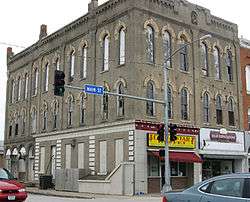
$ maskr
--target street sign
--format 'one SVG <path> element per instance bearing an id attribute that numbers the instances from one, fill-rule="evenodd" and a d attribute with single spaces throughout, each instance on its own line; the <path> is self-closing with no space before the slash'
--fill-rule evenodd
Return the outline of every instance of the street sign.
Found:
<path id="1" fill-rule="evenodd" d="M 87 84 L 86 85 L 85 83 L 84 88 L 85 93 L 91 94 L 102 95 L 104 94 L 104 90 L 103 86 L 99 86 Z"/>

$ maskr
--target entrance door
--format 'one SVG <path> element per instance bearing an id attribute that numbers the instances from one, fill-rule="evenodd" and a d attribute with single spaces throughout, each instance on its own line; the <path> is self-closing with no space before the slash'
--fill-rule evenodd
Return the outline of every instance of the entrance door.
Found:
<path id="1" fill-rule="evenodd" d="M 53 179 L 55 179 L 55 175 L 56 165 L 56 146 L 52 146 L 51 149 L 51 174 L 53 177 Z"/>

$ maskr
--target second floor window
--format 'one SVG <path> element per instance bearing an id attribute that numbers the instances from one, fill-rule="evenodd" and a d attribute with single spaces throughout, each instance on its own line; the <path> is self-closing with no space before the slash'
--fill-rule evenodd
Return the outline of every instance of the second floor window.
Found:
<path id="1" fill-rule="evenodd" d="M 188 50 L 187 41 L 186 43 L 185 39 L 182 39 L 180 46 L 181 50 L 180 51 L 180 69 L 183 71 L 188 71 Z"/>
<path id="2" fill-rule="evenodd" d="M 69 97 L 68 102 L 68 126 L 72 126 L 73 122 L 73 98 L 71 97 Z"/>
<path id="3" fill-rule="evenodd" d="M 119 65 L 121 65 L 125 64 L 125 31 L 124 27 L 122 27 L 119 32 Z"/>
<path id="4" fill-rule="evenodd" d="M 170 68 L 171 66 L 171 59 L 168 60 L 169 56 L 170 58 L 171 52 L 171 37 L 168 31 L 164 31 L 163 36 L 163 43 L 164 59 L 164 68 Z"/>
<path id="5" fill-rule="evenodd" d="M 203 41 L 201 44 L 201 58 L 202 72 L 204 76 L 208 76 L 209 75 L 208 62 L 208 51 L 207 46 Z"/>
<path id="6" fill-rule="evenodd" d="M 124 107 L 124 97 L 120 96 L 118 96 L 117 99 L 117 115 L 120 116 L 124 116 L 124 110 L 125 112 Z M 124 94 L 124 87 L 122 83 L 121 82 L 118 86 L 117 93 L 120 94 Z"/>
<path id="7" fill-rule="evenodd" d="M 26 133 L 25 132 L 26 124 L 26 112 L 24 111 L 23 111 L 22 116 L 21 120 L 22 118 L 22 124 L 21 122 L 22 126 L 22 134 Z"/>
<path id="8" fill-rule="evenodd" d="M 233 69 L 232 56 L 232 52 L 229 50 L 227 50 L 226 63 L 227 69 L 228 81 L 233 81 Z"/>
<path id="9" fill-rule="evenodd" d="M 57 124 L 58 120 L 58 116 L 59 106 L 57 102 L 55 101 L 54 102 L 52 111 L 53 110 L 52 112 L 53 116 L 53 129 L 55 129 L 59 126 Z"/>
<path id="10" fill-rule="evenodd" d="M 246 90 L 247 94 L 250 94 L 250 65 L 247 65 L 245 69 L 246 77 Z"/>
<path id="11" fill-rule="evenodd" d="M 172 90 L 170 86 L 168 86 L 168 118 L 171 119 L 173 118 L 173 99 Z"/>
<path id="12" fill-rule="evenodd" d="M 35 108 L 32 109 L 31 118 L 31 131 L 32 133 L 36 133 L 37 127 L 37 112 Z"/>
<path id="13" fill-rule="evenodd" d="M 73 51 L 72 50 L 70 54 L 69 69 L 69 81 L 73 81 L 74 76 L 75 72 L 74 73 L 75 69 L 75 52 Z"/>
<path id="14" fill-rule="evenodd" d="M 147 85 L 147 90 L 146 94 L 147 93 L 146 97 L 149 99 L 154 99 L 154 86 L 152 82 L 153 81 L 149 81 Z M 147 101 L 146 104 L 146 114 L 149 116 L 153 116 L 155 115 L 154 106 L 154 102 L 150 101 Z"/>
<path id="15" fill-rule="evenodd" d="M 229 124 L 230 126 L 234 126 L 235 124 L 234 110 L 234 106 L 233 99 L 231 98 L 229 98 L 228 105 L 228 116 Z"/>
<path id="16" fill-rule="evenodd" d="M 9 95 L 11 95 L 10 99 L 11 103 L 14 103 L 15 97 L 15 82 L 13 79 L 11 82 L 11 94 Z"/>
<path id="17" fill-rule="evenodd" d="M 209 123 L 209 96 L 206 92 L 203 97 L 203 119 L 205 123 Z"/>
<path id="18" fill-rule="evenodd" d="M 108 114 L 109 102 L 108 95 L 104 93 L 103 97 L 102 98 L 102 118 L 103 120 L 107 120 L 108 118 Z M 107 91 L 107 89 L 105 86 L 104 90 Z"/>
<path id="19" fill-rule="evenodd" d="M 103 58 L 102 71 L 108 71 L 109 69 L 109 36 L 107 35 L 105 35 L 103 39 L 103 45 L 102 50 L 103 48 L 102 56 Z"/>
<path id="20" fill-rule="evenodd" d="M 44 73 L 44 89 L 42 90 L 47 91 L 48 91 L 49 79 L 49 67 L 48 62 L 45 66 Z"/>
<path id="21" fill-rule="evenodd" d="M 27 99 L 28 97 L 28 90 L 29 80 L 27 72 L 25 75 L 24 82 L 24 99 Z"/>
<path id="22" fill-rule="evenodd" d="M 223 120 L 222 109 L 222 99 L 220 95 L 219 94 L 216 98 L 216 123 L 219 125 L 223 124 Z"/>
<path id="23" fill-rule="evenodd" d="M 155 61 L 155 33 L 153 27 L 152 27 L 148 25 L 147 28 L 147 33 L 146 37 L 147 47 L 146 51 L 147 55 L 147 62 L 152 63 L 156 62 Z"/>
<path id="24" fill-rule="evenodd" d="M 43 109 L 44 107 L 43 114 L 43 130 L 47 130 L 48 118 L 48 112 L 47 107 L 45 104 L 44 106 Z"/>
<path id="25" fill-rule="evenodd" d="M 181 119 L 184 120 L 188 120 L 189 116 L 188 115 L 188 94 L 186 89 L 185 88 L 181 90 Z"/>
<path id="26" fill-rule="evenodd" d="M 17 94 L 17 100 L 21 100 L 21 89 L 22 83 L 21 82 L 21 78 L 19 77 L 17 82 L 18 84 L 17 91 L 18 89 Z"/>
<path id="27" fill-rule="evenodd" d="M 216 47 L 214 47 L 213 54 L 214 58 L 215 74 L 215 78 L 217 79 L 221 79 L 221 72 L 220 57 L 220 53 L 218 48 Z"/>
<path id="28" fill-rule="evenodd" d="M 86 100 L 84 95 L 81 95 L 80 102 L 80 123 L 81 125 L 85 124 L 85 119 L 86 111 L 85 113 L 86 109 Z"/>
<path id="29" fill-rule="evenodd" d="M 32 95 L 37 95 L 38 87 L 38 69 L 35 69 L 33 75 L 32 90 Z"/>
<path id="30" fill-rule="evenodd" d="M 80 74 L 81 78 L 86 78 L 87 74 L 87 49 L 86 45 L 82 47 L 81 63 L 81 67 Z"/>

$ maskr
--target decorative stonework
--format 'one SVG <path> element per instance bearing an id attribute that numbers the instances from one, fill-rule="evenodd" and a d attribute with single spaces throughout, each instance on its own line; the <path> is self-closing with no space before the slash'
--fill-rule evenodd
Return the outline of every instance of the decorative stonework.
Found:
<path id="1" fill-rule="evenodd" d="M 89 155 L 89 170 L 91 171 L 91 175 L 95 175 L 95 152 L 96 154 L 95 143 L 96 143 L 95 136 L 93 135 L 91 136 L 89 136 L 89 153 L 88 151 Z"/>
<path id="2" fill-rule="evenodd" d="M 160 85 L 161 86 L 158 81 L 158 79 L 156 79 L 153 75 L 149 75 L 151 76 L 147 76 L 144 80 L 143 85 L 143 87 L 147 87 L 148 82 L 151 81 L 153 82 L 156 89 L 160 89 Z"/>
<path id="3" fill-rule="evenodd" d="M 190 43 L 192 42 L 191 38 L 187 32 L 185 31 L 187 30 L 182 30 L 184 31 L 179 32 L 177 37 L 179 42 L 183 41 L 182 40 L 182 37 L 184 37 L 187 42 Z"/>
<path id="4" fill-rule="evenodd" d="M 134 131 L 132 130 L 130 131 L 129 132 L 129 146 L 128 150 L 129 154 L 129 161 L 134 161 L 134 139 L 135 139 L 134 135 Z"/>
<path id="5" fill-rule="evenodd" d="M 155 32 L 155 38 L 157 38 L 159 34 L 159 28 L 157 24 L 153 19 L 150 19 L 146 21 L 145 20 L 144 27 L 145 32 L 143 33 L 147 34 L 147 26 L 152 26 Z"/>
<path id="6" fill-rule="evenodd" d="M 82 53 L 83 46 L 84 47 L 89 48 L 89 44 L 87 40 L 84 39 L 83 38 L 79 44 L 78 50 L 80 53 L 81 55 Z"/>
<path id="7" fill-rule="evenodd" d="M 125 79 L 121 77 L 115 82 L 114 87 L 114 88 L 112 89 L 117 90 L 119 83 L 122 83 L 125 89 L 126 87 L 127 89 L 127 83 Z"/>
<path id="8" fill-rule="evenodd" d="M 197 12 L 193 11 L 191 13 L 191 23 L 195 25 L 198 25 L 198 16 Z"/>
<path id="9" fill-rule="evenodd" d="M 115 40 L 118 40 L 119 36 L 119 33 L 122 28 L 124 28 L 125 33 L 127 29 L 127 28 L 124 22 L 120 21 L 118 21 L 117 26 L 116 24 L 114 36 Z"/>
<path id="10" fill-rule="evenodd" d="M 108 36 L 108 40 L 109 38 L 110 40 L 111 36 L 108 30 L 102 30 L 100 34 L 99 35 L 99 39 L 100 47 L 103 47 L 103 40 L 106 35 Z"/>
<path id="11" fill-rule="evenodd" d="M 221 46 L 219 41 L 217 40 L 213 45 L 213 50 L 216 46 L 218 48 L 221 56 L 223 56 L 223 51 L 224 53 L 222 46 Z"/>
<path id="12" fill-rule="evenodd" d="M 168 31 L 171 36 L 172 40 L 172 42 L 173 44 L 176 39 L 176 34 L 174 30 L 171 26 L 172 25 L 168 24 L 164 26 L 163 25 L 162 32 L 162 36 L 163 36 L 165 31 Z"/>

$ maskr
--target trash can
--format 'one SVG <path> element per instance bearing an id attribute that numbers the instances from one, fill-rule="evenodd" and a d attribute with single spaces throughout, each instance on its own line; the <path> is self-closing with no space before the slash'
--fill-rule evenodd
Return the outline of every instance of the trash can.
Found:
<path id="1" fill-rule="evenodd" d="M 53 187 L 52 184 L 53 186 L 52 181 L 52 175 L 40 175 L 39 178 L 39 188 L 42 189 L 48 189 Z"/>

